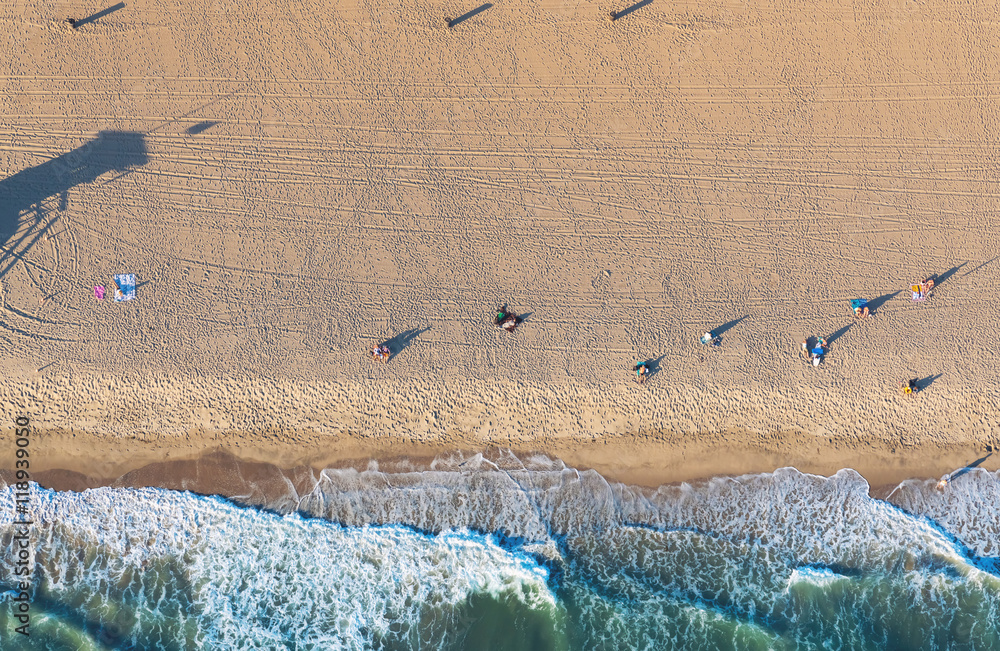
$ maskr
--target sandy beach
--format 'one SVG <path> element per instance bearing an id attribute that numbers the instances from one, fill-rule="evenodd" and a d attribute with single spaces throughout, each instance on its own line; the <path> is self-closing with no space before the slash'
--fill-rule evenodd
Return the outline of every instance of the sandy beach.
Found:
<path id="1" fill-rule="evenodd" d="M 449 28 L 477 4 L 138 0 L 74 28 L 70 24 L 109 7 L 97 3 L 17 1 L 0 9 L 0 344 L 0 396 L 8 441 L 17 415 L 31 418 L 33 471 L 51 486 L 78 487 L 108 483 L 144 467 L 135 482 L 175 486 L 193 465 L 161 466 L 218 451 L 284 468 L 313 467 L 498 448 L 545 455 L 644 486 L 787 467 L 828 475 L 850 466 L 878 487 L 910 477 L 938 477 L 1000 448 L 998 119 L 1000 108 L 998 10 L 991 6 L 933 1 L 859 5 L 827 0 L 808 5 L 781 2 L 649 3 L 613 21 L 621 6 L 605 2 L 499 2 Z M 137 274 L 135 301 L 96 300 L 93 291 L 119 273 Z M 799 344 L 808 336 L 826 337 L 831 350 L 816 369 L 800 357 Z M 495 330 L 490 319 L 503 303 L 526 319 L 512 335 Z M 926 302 L 912 302 L 908 286 L 931 276 L 938 282 Z M 395 354 L 387 365 L 372 364 L 365 351 L 386 341 Z M 656 370 L 644 387 L 636 386 L 630 368 L 651 359 Z M 855 321 L 848 305 L 853 298 L 869 299 L 874 315 Z M 899 381 L 918 377 L 920 394 L 902 396 Z M 705 331 L 722 334 L 719 347 L 698 343 Z M 13 453 L 0 458 L 0 470 L 13 468 Z M 980 467 L 1000 468 L 996 453 Z"/>

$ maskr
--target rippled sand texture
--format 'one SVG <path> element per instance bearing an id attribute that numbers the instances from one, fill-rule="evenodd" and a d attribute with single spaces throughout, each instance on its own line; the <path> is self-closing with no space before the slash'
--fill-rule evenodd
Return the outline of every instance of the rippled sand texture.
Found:
<path id="1" fill-rule="evenodd" d="M 875 468 L 913 452 L 934 460 L 948 444 L 970 459 L 998 432 L 999 263 L 997 206 L 998 10 L 990 4 L 920 3 L 650 3 L 613 22 L 609 14 L 625 7 L 601 2 L 500 2 L 449 29 L 446 21 L 475 8 L 457 3 L 284 3 L 250 0 L 132 2 L 74 30 L 65 18 L 83 18 L 81 7 L 16 1 L 0 9 L 0 178 L 2 394 L 6 403 L 31 415 L 38 431 L 73 428 L 85 448 L 129 452 L 111 438 L 141 434 L 161 450 L 192 431 L 188 453 L 217 444 L 254 450 L 299 436 L 379 435 L 403 445 L 551 447 L 555 438 L 632 434 L 622 455 L 642 458 L 646 431 L 667 431 L 679 457 L 678 437 L 714 436 L 718 465 L 733 472 L 754 448 L 776 453 L 772 467 L 849 447 L 856 458 L 881 450 Z M 91 290 L 122 271 L 139 275 L 136 302 L 96 301 Z M 797 354 L 806 335 L 826 336 L 833 346 L 823 366 L 810 368 Z M 513 335 L 496 332 L 487 321 L 503 301 L 528 318 Z M 657 360 L 658 370 L 643 390 L 631 385 L 630 369 L 637 359 Z M 927 302 L 912 303 L 906 286 L 934 274 L 939 283 Z M 365 348 L 388 339 L 396 354 L 385 368 L 365 359 Z M 853 324 L 847 302 L 858 296 L 874 301 L 874 317 Z M 895 395 L 898 381 L 916 376 L 929 388 L 913 401 Z M 718 349 L 696 343 L 702 332 L 723 329 Z"/>

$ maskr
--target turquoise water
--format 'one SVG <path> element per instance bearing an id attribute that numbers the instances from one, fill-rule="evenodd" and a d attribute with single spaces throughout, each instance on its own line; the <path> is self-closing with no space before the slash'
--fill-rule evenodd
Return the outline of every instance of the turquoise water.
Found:
<path id="1" fill-rule="evenodd" d="M 871 499 L 864 479 L 849 470 L 827 479 L 787 470 L 644 491 L 610 482 L 592 471 L 580 472 L 546 459 L 454 457 L 414 472 L 328 470 L 307 495 L 288 494 L 277 504 L 246 506 L 222 499 L 156 489 L 99 489 L 76 493 L 32 489 L 30 639 L 14 634 L 14 615 L 13 490 L 0 491 L 4 556 L 0 571 L 0 634 L 7 649 L 1000 649 L 1000 475 L 980 470 L 968 471 L 940 492 L 931 481 L 906 481 L 885 501 Z"/>

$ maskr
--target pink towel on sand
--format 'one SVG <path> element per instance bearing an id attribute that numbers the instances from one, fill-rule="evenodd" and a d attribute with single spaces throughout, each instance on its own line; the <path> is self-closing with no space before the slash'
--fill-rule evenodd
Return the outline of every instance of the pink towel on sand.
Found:
<path id="1" fill-rule="evenodd" d="M 97 300 L 103 300 L 105 296 L 105 288 L 102 286 L 94 286 L 94 295 Z"/>

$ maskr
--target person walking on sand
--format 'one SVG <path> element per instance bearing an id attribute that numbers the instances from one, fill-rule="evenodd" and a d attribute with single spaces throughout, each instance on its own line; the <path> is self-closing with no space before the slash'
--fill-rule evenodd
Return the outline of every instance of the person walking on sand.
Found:
<path id="1" fill-rule="evenodd" d="M 643 385 L 645 382 L 649 374 L 649 369 L 647 363 L 644 361 L 636 364 L 633 370 L 636 374 L 636 380 L 638 384 Z"/>
<path id="2" fill-rule="evenodd" d="M 863 299 L 852 299 L 850 302 L 855 318 L 864 319 L 868 317 L 870 313 L 869 309 L 867 305 L 867 300 Z"/>

